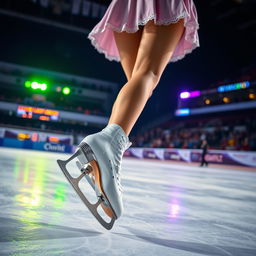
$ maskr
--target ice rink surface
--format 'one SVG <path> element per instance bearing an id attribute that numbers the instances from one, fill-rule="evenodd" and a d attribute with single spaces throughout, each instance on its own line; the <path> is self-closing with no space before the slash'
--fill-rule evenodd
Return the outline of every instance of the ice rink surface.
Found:
<path id="1" fill-rule="evenodd" d="M 89 212 L 66 179 L 56 163 L 56 159 L 66 159 L 68 155 L 51 153 L 0 148 L 0 255 L 39 255 L 68 255 L 107 255 L 111 256 L 118 255 L 164 255 L 178 256 L 183 255 L 235 255 L 239 256 L 256 255 L 256 172 L 221 169 L 207 168 L 161 162 L 129 159 L 125 158 L 122 163 L 124 194 L 124 214 L 115 224 L 111 231 L 105 230 Z"/>

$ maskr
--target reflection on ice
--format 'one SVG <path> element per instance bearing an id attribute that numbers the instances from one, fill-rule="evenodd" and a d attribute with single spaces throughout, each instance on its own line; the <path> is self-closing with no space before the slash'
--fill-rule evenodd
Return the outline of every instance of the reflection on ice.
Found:
<path id="1" fill-rule="evenodd" d="M 200 167 L 182 166 L 169 163 L 123 159 L 123 183 L 125 187 L 124 202 L 125 209 L 124 214 L 116 223 L 114 227 L 110 232 L 103 229 L 81 202 L 57 166 L 56 159 L 64 157 L 56 154 L 39 152 L 0 148 L 0 166 L 5 167 L 0 169 L 0 255 L 66 255 L 70 256 L 77 255 L 176 255 L 232 255 L 236 256 L 245 255 L 252 256 L 256 255 L 256 182 L 256 173 L 252 172 L 226 170 L 222 169 L 206 168 L 202 171 Z"/>
<path id="2" fill-rule="evenodd" d="M 173 203 L 172 205 L 171 203 L 171 208 L 169 216 L 172 218 L 176 218 L 177 217 L 179 213 L 180 207 L 177 203 Z"/>

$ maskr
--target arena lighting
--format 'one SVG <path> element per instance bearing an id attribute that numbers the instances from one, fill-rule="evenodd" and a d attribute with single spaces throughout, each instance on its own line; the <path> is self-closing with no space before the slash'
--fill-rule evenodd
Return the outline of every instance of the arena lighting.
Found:
<path id="1" fill-rule="evenodd" d="M 217 89 L 218 92 L 225 92 L 234 90 L 245 89 L 249 87 L 250 87 L 250 83 L 249 81 L 245 81 L 245 82 L 236 83 L 227 85 L 219 86 Z"/>
<path id="2" fill-rule="evenodd" d="M 45 84 L 41 84 L 41 90 L 45 91 L 47 89 L 47 85 L 44 83 Z"/>
<path id="3" fill-rule="evenodd" d="M 183 92 L 181 93 L 180 94 L 180 98 L 183 99 L 189 98 L 190 94 L 189 92 Z"/>
<path id="4" fill-rule="evenodd" d="M 177 109 L 175 113 L 176 116 L 185 116 L 190 115 L 190 109 L 188 108 L 186 109 Z"/>
<path id="5" fill-rule="evenodd" d="M 25 81 L 24 85 L 25 85 L 26 88 L 30 88 L 31 86 L 31 82 L 29 81 Z"/>
<path id="6" fill-rule="evenodd" d="M 225 103 L 229 103 L 230 101 L 231 100 L 227 97 L 223 97 L 223 102 Z"/>
<path id="7" fill-rule="evenodd" d="M 210 99 L 206 99 L 205 102 L 205 104 L 209 105 L 211 103 Z"/>
<path id="8" fill-rule="evenodd" d="M 45 91 L 47 88 L 47 84 L 45 83 L 41 83 L 34 81 L 25 81 L 24 85 L 25 85 L 26 88 L 32 88 L 34 90 L 40 89 L 41 91 Z"/>
<path id="9" fill-rule="evenodd" d="M 65 87 L 62 89 L 62 93 L 65 95 L 66 95 L 70 94 L 70 90 L 71 91 L 69 87 Z"/>
<path id="10" fill-rule="evenodd" d="M 199 91 L 190 91 L 192 92 L 184 91 L 186 92 L 181 92 L 180 94 L 180 98 L 182 99 L 186 99 L 194 97 L 197 97 L 201 95 L 201 92 Z"/>
<path id="11" fill-rule="evenodd" d="M 256 95 L 252 93 L 251 93 L 248 95 L 249 99 L 255 99 L 256 97 Z"/>

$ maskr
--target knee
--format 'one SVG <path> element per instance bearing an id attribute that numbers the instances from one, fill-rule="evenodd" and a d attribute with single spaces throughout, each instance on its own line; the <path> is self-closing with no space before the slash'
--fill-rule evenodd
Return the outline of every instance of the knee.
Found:
<path id="1" fill-rule="evenodd" d="M 160 80 L 161 75 L 156 73 L 152 71 L 150 71 L 145 74 L 147 76 L 147 78 L 148 76 L 151 82 L 150 85 L 149 98 L 152 96 L 154 90 L 158 84 Z"/>
<path id="2" fill-rule="evenodd" d="M 151 71 L 146 72 L 148 73 L 148 76 L 150 76 L 152 80 L 153 88 L 154 89 L 156 87 L 160 80 L 161 74 L 157 72 Z"/>
<path id="3" fill-rule="evenodd" d="M 141 80 L 145 81 L 145 85 L 150 89 L 150 96 L 152 95 L 153 91 L 156 87 L 159 82 L 161 76 L 162 75 L 158 73 L 151 70 L 141 70 L 132 74 L 132 78 L 133 77 L 139 76 Z"/>

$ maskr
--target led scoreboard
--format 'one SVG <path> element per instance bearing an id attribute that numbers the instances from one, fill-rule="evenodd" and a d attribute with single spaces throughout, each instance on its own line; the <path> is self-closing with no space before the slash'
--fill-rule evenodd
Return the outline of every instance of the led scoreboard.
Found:
<path id="1" fill-rule="evenodd" d="M 57 121 L 59 117 L 59 111 L 48 109 L 33 107 L 27 106 L 23 106 L 19 105 L 17 109 L 17 116 L 24 118 L 34 119 L 38 119 L 44 121 Z"/>

